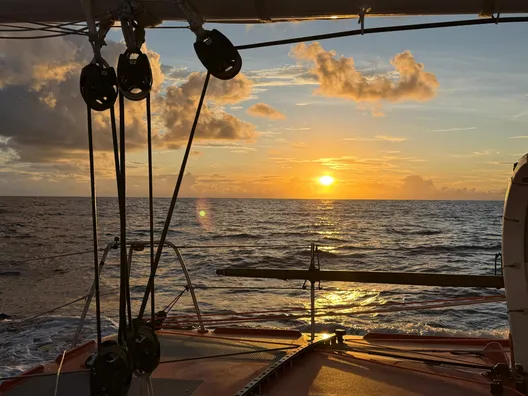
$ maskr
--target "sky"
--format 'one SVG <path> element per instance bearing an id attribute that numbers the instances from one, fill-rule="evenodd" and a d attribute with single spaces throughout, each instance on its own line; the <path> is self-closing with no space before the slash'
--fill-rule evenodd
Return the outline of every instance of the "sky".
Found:
<path id="1" fill-rule="evenodd" d="M 523 42 L 528 35 L 528 24 L 503 24 L 369 35 L 242 51 L 243 65 L 241 73 L 231 81 L 211 80 L 180 194 L 187 197 L 220 197 L 361 199 L 503 199 L 514 163 L 528 150 L 528 53 Z M 35 41 L 1 40 L 0 48 L 0 195 L 89 196 L 89 180 L 85 105 L 79 93 L 79 72 L 93 55 L 85 37 L 66 37 Z M 152 92 L 155 196 L 171 196 L 204 79 L 204 69 L 193 51 L 194 34 L 187 30 L 148 30 L 146 50 L 150 58 L 155 81 Z M 248 25 L 206 25 L 207 29 L 218 28 L 236 45 L 358 28 L 357 20 Z M 127 102 L 127 191 L 130 196 L 147 196 L 146 120 L 144 104 Z M 116 196 L 116 187 L 108 113 L 94 113 L 97 191 L 100 196 Z M 114 66 L 124 46 L 119 30 L 110 32 L 103 54 Z M 365 27 L 447 20 L 440 18 L 367 18 Z M 329 175 L 334 182 L 325 186 L 319 179 Z"/>

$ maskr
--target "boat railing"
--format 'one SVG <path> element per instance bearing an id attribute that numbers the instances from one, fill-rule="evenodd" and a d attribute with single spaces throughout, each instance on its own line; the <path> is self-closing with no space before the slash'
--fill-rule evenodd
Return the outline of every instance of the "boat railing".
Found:
<path id="1" fill-rule="evenodd" d="M 170 242 L 166 241 L 163 247 L 168 247 L 173 250 L 179 262 L 186 280 L 186 289 L 190 292 L 198 322 L 200 331 L 205 332 L 205 327 L 203 323 L 200 309 L 196 295 L 194 286 L 191 279 L 188 269 L 181 253 L 177 246 Z M 95 280 L 92 284 L 90 291 L 86 297 L 86 301 L 72 342 L 72 347 L 76 346 L 79 340 L 82 329 L 93 298 L 95 293 Z M 131 271 L 133 255 L 135 251 L 141 251 L 151 246 L 150 242 L 142 241 L 127 241 L 128 251 L 128 274 Z M 98 273 L 100 277 L 110 251 L 113 249 L 118 249 L 120 246 L 119 238 L 115 238 L 114 242 L 109 243 L 104 249 L 99 265 Z M 160 241 L 155 241 L 153 246 L 158 246 Z"/>
<path id="2" fill-rule="evenodd" d="M 226 317 L 226 313 L 210 313 L 202 314 L 196 294 L 196 289 L 233 288 L 229 286 L 198 286 L 193 283 L 181 250 L 232 248 L 236 249 L 253 248 L 292 248 L 286 244 L 277 245 L 268 244 L 250 245 L 209 245 L 201 246 L 185 245 L 177 246 L 171 242 L 166 241 L 163 246 L 172 249 L 180 265 L 186 281 L 183 289 L 189 291 L 192 299 L 194 313 L 161 318 L 163 321 L 162 328 L 198 327 L 198 331 L 207 332 L 206 327 L 212 328 L 232 324 L 262 322 L 278 322 L 284 319 L 310 319 L 310 331 L 312 341 L 315 336 L 316 318 L 333 316 L 367 314 L 408 310 L 426 309 L 504 301 L 504 295 L 495 295 L 450 299 L 384 304 L 352 304 L 334 305 L 330 307 L 316 307 L 316 288 L 321 289 L 321 281 L 330 282 L 346 282 L 451 287 L 493 288 L 498 289 L 505 287 L 502 275 L 482 275 L 372 271 L 347 271 L 321 270 L 320 261 L 320 247 L 312 242 L 310 246 L 310 263 L 308 269 L 232 268 L 216 269 L 216 275 L 231 277 L 274 279 L 289 281 L 304 281 L 300 289 L 306 289 L 309 281 L 310 297 L 310 307 L 278 310 L 260 310 L 248 312 L 229 313 L 230 317 Z M 85 303 L 71 344 L 72 348 L 77 345 L 95 292 L 95 282 L 88 294 L 82 297 L 46 312 L 54 311 L 85 299 Z M 127 245 L 129 274 L 132 267 L 134 252 L 143 250 L 150 247 L 150 241 L 128 241 Z M 111 250 L 117 250 L 120 246 L 119 238 L 113 241 L 103 249 L 98 272 L 100 277 Z M 22 321 L 24 322 L 43 315 L 43 313 Z M 160 241 L 156 241 L 153 245 L 158 246 Z"/>
<path id="3" fill-rule="evenodd" d="M 311 340 L 315 339 L 316 317 L 336 316 L 336 310 L 342 310 L 346 316 L 352 314 L 351 309 L 359 306 L 343 305 L 316 309 L 316 282 L 321 290 L 321 281 L 336 282 L 345 282 L 411 285 L 424 286 L 486 288 L 500 289 L 505 286 L 502 276 L 490 275 L 447 274 L 376 271 L 344 271 L 322 270 L 320 264 L 319 247 L 312 243 L 310 247 L 310 264 L 308 270 L 290 269 L 246 268 L 226 268 L 216 270 L 217 275 L 232 277 L 276 279 L 287 281 L 298 280 L 304 280 L 302 287 L 304 290 L 308 281 L 310 284 L 310 305 L 309 312 L 299 312 L 295 315 L 281 317 L 283 312 L 292 310 L 272 311 L 258 311 L 238 313 L 230 318 L 218 318 L 226 314 L 216 313 L 208 313 L 205 321 L 201 316 L 197 319 L 201 329 L 204 330 L 204 324 L 210 327 L 248 322 L 275 321 L 294 318 L 310 318 L 310 326 Z M 353 314 L 368 314 L 378 312 L 392 312 L 406 310 L 425 309 L 505 301 L 504 295 L 483 296 L 415 302 L 399 304 L 395 303 L 385 307 L 361 305 L 362 310 L 353 312 Z M 196 324 L 192 315 L 179 315 L 172 318 L 165 318 L 164 328 L 177 328 L 181 326 Z M 236 248 L 245 248 L 243 244 Z M 263 249 L 271 246 L 262 245 Z M 271 315 L 260 315 L 270 313 Z"/>

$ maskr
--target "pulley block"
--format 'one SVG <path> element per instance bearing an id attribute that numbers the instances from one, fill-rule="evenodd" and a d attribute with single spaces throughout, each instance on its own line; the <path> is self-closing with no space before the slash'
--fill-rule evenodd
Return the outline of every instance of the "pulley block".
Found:
<path id="1" fill-rule="evenodd" d="M 198 57 L 207 70 L 215 77 L 222 80 L 229 80 L 235 77 L 240 71 L 242 67 L 242 59 L 238 51 L 228 38 L 216 29 L 209 31 L 205 30 L 205 38 L 198 38 L 194 45 L 195 50 Z"/>
<path id="2" fill-rule="evenodd" d="M 92 110 L 99 111 L 104 111 L 110 109 L 115 103 L 118 93 L 118 83 L 116 74 L 114 68 L 110 67 L 104 67 L 94 63 L 91 63 L 82 69 L 80 81 L 80 88 L 81 94 L 85 102 Z"/>
<path id="3" fill-rule="evenodd" d="M 125 53 L 119 56 L 117 71 L 119 88 L 123 95 L 128 99 L 134 101 L 139 101 L 145 99 L 151 91 L 153 78 L 149 60 L 146 54 L 139 51 L 136 52 L 127 50 Z"/>
<path id="4" fill-rule="evenodd" d="M 158 367 L 160 360 L 160 343 L 156 333 L 152 326 L 146 323 L 145 321 L 136 319 L 134 321 L 135 337 L 128 342 L 132 343 L 129 347 L 133 363 L 134 371 L 137 376 L 142 376 L 146 374 L 150 374 Z"/>
<path id="5" fill-rule="evenodd" d="M 133 372 L 133 367 L 127 350 L 113 340 L 102 342 L 99 351 L 91 363 L 90 372 L 90 396 L 123 396 L 127 395 L 129 390 Z"/>

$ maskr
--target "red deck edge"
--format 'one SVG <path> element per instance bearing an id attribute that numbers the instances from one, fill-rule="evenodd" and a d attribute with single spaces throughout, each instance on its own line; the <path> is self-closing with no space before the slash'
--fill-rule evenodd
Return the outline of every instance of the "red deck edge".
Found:
<path id="1" fill-rule="evenodd" d="M 37 366 L 32 368 L 20 374 L 18 378 L 16 378 L 2 382 L 0 385 L 0 393 L 8 391 L 10 389 L 24 380 L 25 380 L 25 376 L 44 373 L 44 367 L 43 365 L 39 365 Z"/>
<path id="2" fill-rule="evenodd" d="M 275 336 L 292 337 L 298 338 L 302 336 L 301 332 L 297 330 L 274 329 L 258 328 L 236 328 L 224 327 L 214 328 L 213 333 L 218 334 L 243 334 L 247 335 L 268 336 Z"/>
<path id="3" fill-rule="evenodd" d="M 91 340 L 83 344 L 77 346 L 71 349 L 67 350 L 65 354 L 64 361 L 65 362 L 76 356 L 77 356 L 83 352 L 87 349 L 95 345 L 96 344 L 95 340 Z M 63 354 L 59 354 L 55 359 L 54 361 L 58 366 L 61 362 Z"/>
<path id="4" fill-rule="evenodd" d="M 402 334 L 372 333 L 369 333 L 362 337 L 366 340 L 384 340 L 399 341 L 412 342 L 443 343 L 452 343 L 472 345 L 487 345 L 488 343 L 495 342 L 500 344 L 504 347 L 509 347 L 510 343 L 508 339 L 475 338 L 465 337 L 455 337 L 433 336 L 410 335 Z"/>

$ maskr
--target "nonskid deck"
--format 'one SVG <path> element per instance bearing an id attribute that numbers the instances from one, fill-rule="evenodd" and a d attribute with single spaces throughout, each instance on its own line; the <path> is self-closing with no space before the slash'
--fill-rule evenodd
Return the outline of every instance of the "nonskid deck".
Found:
<path id="1" fill-rule="evenodd" d="M 373 336 L 346 336 L 344 344 L 329 345 L 328 335 L 318 335 L 313 346 L 304 335 L 296 331 L 283 331 L 267 330 L 247 332 L 241 328 L 203 334 L 193 331 L 159 331 L 163 361 L 153 374 L 152 381 L 155 395 L 217 396 L 261 394 L 268 395 L 433 395 L 489 395 L 491 380 L 483 375 L 487 370 L 469 366 L 490 367 L 504 359 L 510 359 L 507 340 L 492 340 L 430 337 L 400 338 Z M 97 348 L 92 341 L 67 354 L 59 378 L 57 395 L 89 396 L 89 374 L 84 362 Z M 0 387 L 0 396 L 37 395 L 54 395 L 57 378 L 56 374 L 62 355 L 54 362 L 43 366 L 32 373 L 50 373 L 51 375 L 3 383 Z M 134 378 L 129 395 L 138 395 L 142 380 Z M 506 387 L 503 394 L 507 396 L 517 394 Z M 485 350 L 490 343 L 499 349 Z"/>

